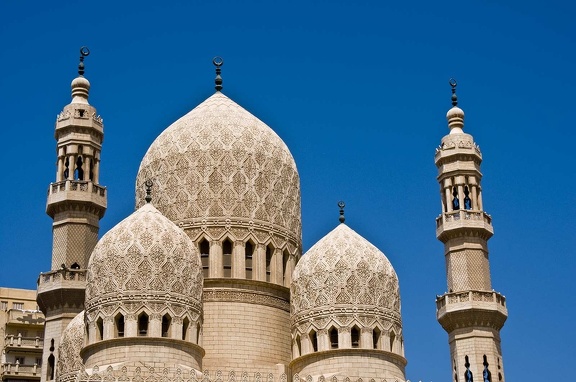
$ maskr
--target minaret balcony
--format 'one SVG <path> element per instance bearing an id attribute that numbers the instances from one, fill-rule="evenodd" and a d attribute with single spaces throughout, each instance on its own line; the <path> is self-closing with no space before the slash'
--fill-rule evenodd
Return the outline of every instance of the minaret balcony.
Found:
<path id="1" fill-rule="evenodd" d="M 449 238 L 454 234 L 458 235 L 461 232 L 473 232 L 475 231 L 486 239 L 490 238 L 493 234 L 493 230 L 491 216 L 483 211 L 475 210 L 468 210 L 462 209 L 443 213 L 436 218 L 436 235 L 438 239 L 442 241 Z"/>
<path id="2" fill-rule="evenodd" d="M 498 330 L 504 325 L 508 315 L 506 304 L 506 298 L 498 292 L 492 291 L 469 290 L 466 291 L 447 293 L 436 298 L 437 310 L 437 319 L 448 332 L 462 327 L 479 326 L 484 326 L 491 327 Z"/>
<path id="3" fill-rule="evenodd" d="M 47 212 L 50 216 L 58 210 L 58 206 L 64 204 L 74 202 L 84 204 L 89 204 L 99 210 L 103 216 L 107 206 L 107 195 L 106 188 L 98 185 L 90 181 L 72 180 L 67 180 L 58 182 L 51 183 L 48 190 Z"/>
<path id="4" fill-rule="evenodd" d="M 65 301 L 61 301 L 63 295 L 68 300 L 64 302 L 70 306 L 83 306 L 84 302 L 86 282 L 86 269 L 75 269 L 64 268 L 40 274 L 37 283 L 37 301 L 40 308 L 45 315 L 47 306 L 57 306 Z"/>

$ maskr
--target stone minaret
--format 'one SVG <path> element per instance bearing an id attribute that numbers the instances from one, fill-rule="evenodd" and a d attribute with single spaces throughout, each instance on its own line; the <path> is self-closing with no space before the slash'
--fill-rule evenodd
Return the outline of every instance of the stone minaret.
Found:
<path id="1" fill-rule="evenodd" d="M 90 53 L 84 46 L 81 51 L 79 74 L 71 83 L 72 100 L 57 117 L 55 128 L 55 136 L 57 143 L 57 169 L 55 182 L 51 183 L 49 187 L 46 212 L 53 220 L 53 245 L 51 271 L 39 275 L 37 302 L 46 317 L 45 335 L 41 381 L 54 380 L 54 371 L 58 356 L 56 351 L 62 332 L 73 318 L 84 308 L 86 267 L 91 253 L 98 240 L 99 221 L 106 211 L 106 189 L 99 184 L 100 155 L 103 138 L 103 123 L 95 108 L 88 103 L 90 83 L 84 76 L 84 57 Z"/>
<path id="2" fill-rule="evenodd" d="M 472 136 L 463 132 L 464 120 L 464 111 L 457 107 L 456 82 L 451 79 L 453 107 L 447 112 L 447 117 L 450 133 L 443 138 L 440 147 L 436 150 L 435 163 L 438 168 L 438 178 L 442 203 L 442 213 L 436 220 L 436 236 L 444 245 L 448 292 L 436 299 L 438 321 L 449 335 L 453 381 L 468 382 L 470 372 L 476 381 L 482 381 L 483 374 L 491 374 L 491 381 L 504 381 L 504 375 L 500 341 L 500 331 L 507 317 L 505 297 L 492 289 L 490 274 L 487 241 L 493 234 L 491 218 L 483 209 L 480 166 L 482 159 L 480 149 L 474 142 Z"/>

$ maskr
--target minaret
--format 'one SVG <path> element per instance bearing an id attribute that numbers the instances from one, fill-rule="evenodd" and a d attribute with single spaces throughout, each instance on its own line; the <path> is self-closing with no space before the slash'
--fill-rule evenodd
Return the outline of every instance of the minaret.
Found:
<path id="1" fill-rule="evenodd" d="M 62 332 L 73 318 L 84 309 L 86 267 L 91 253 L 98 240 L 99 222 L 106 210 L 106 189 L 99 184 L 100 155 L 103 138 L 103 123 L 95 108 L 88 103 L 90 83 L 84 76 L 84 58 L 89 55 L 89 49 L 82 47 L 78 75 L 71 83 L 72 100 L 57 117 L 55 128 L 55 136 L 57 143 L 57 169 L 55 182 L 49 185 L 46 212 L 53 220 L 53 242 L 51 271 L 39 275 L 37 302 L 46 317 L 41 381 L 52 380 L 58 356 L 56 352 Z"/>
<path id="2" fill-rule="evenodd" d="M 470 382 L 470 372 L 475 380 L 482 381 L 483 374 L 491 374 L 491 382 L 504 381 L 504 375 L 500 341 L 500 331 L 507 317 L 505 297 L 492 289 L 490 274 L 487 241 L 493 234 L 491 218 L 483 209 L 480 166 L 482 159 L 482 155 L 472 136 L 463 132 L 464 122 L 464 111 L 457 106 L 456 85 L 455 80 L 450 80 L 452 91 L 452 107 L 447 114 L 448 125 L 451 131 L 442 140 L 440 147 L 436 150 L 435 163 L 438 168 L 438 178 L 442 203 L 442 213 L 436 220 L 436 236 L 444 245 L 448 292 L 436 299 L 438 321 L 448 333 L 451 355 L 452 381 Z"/>

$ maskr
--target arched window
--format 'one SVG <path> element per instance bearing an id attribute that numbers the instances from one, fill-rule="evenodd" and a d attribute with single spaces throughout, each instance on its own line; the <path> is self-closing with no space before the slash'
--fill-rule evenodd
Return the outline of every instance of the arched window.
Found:
<path id="1" fill-rule="evenodd" d="M 357 326 L 353 326 L 351 330 L 351 344 L 352 348 L 359 348 L 360 346 L 360 331 L 358 327 Z"/>
<path id="2" fill-rule="evenodd" d="M 301 342 L 300 335 L 297 335 L 296 338 L 296 344 L 297 348 L 298 356 L 302 355 L 301 348 Z"/>
<path id="3" fill-rule="evenodd" d="M 318 350 L 318 339 L 317 332 L 314 330 L 312 330 L 309 335 L 309 337 L 313 352 L 317 352 Z"/>
<path id="4" fill-rule="evenodd" d="M 208 241 L 209 240 L 203 239 L 199 244 L 199 249 L 201 256 L 201 260 L 203 271 L 203 275 L 205 278 L 209 276 L 209 255 L 210 245 Z"/>
<path id="5" fill-rule="evenodd" d="M 469 210 L 473 209 L 472 208 L 472 203 L 470 198 L 469 195 L 470 194 L 468 186 L 465 186 L 464 191 L 464 196 L 465 194 L 464 201 L 464 209 Z"/>
<path id="6" fill-rule="evenodd" d="M 74 178 L 77 180 L 83 180 L 84 176 L 84 171 L 82 168 L 83 163 L 83 159 L 81 155 L 80 154 L 77 158 L 76 163 L 76 167 L 75 174 Z"/>
<path id="7" fill-rule="evenodd" d="M 96 339 L 98 340 L 102 340 L 103 338 L 103 320 L 100 316 L 96 321 L 96 332 L 97 330 Z"/>
<path id="8" fill-rule="evenodd" d="M 228 239 L 224 240 L 224 241 L 222 245 L 223 255 L 223 273 L 224 277 L 231 277 L 231 272 L 232 256 L 233 246 L 232 242 Z"/>
<path id="9" fill-rule="evenodd" d="M 390 351 L 393 352 L 394 352 L 394 345 L 396 337 L 395 333 L 393 332 L 391 332 L 390 335 Z"/>
<path id="10" fill-rule="evenodd" d="M 245 257 L 246 275 L 246 279 L 252 279 L 252 262 L 254 250 L 254 245 L 252 242 L 248 241 L 245 245 Z"/>
<path id="11" fill-rule="evenodd" d="M 330 345 L 331 349 L 337 349 L 339 344 L 338 343 L 338 331 L 335 327 L 331 327 L 331 328 L 329 331 Z"/>
<path id="12" fill-rule="evenodd" d="M 379 328 L 377 326 L 373 331 L 373 349 L 379 349 L 381 348 L 380 344 L 381 336 L 381 332 Z"/>
<path id="13" fill-rule="evenodd" d="M 55 358 L 53 354 L 49 354 L 51 355 L 48 357 L 47 379 L 50 380 L 54 380 L 54 374 Z"/>
<path id="14" fill-rule="evenodd" d="M 181 340 L 189 340 L 188 335 L 189 328 L 190 324 L 190 321 L 186 316 L 183 321 L 182 336 Z"/>
<path id="15" fill-rule="evenodd" d="M 123 314 L 119 313 L 115 316 L 114 320 L 115 324 L 115 337 L 124 337 L 125 324 L 125 320 Z"/>
<path id="16" fill-rule="evenodd" d="M 64 169 L 63 176 L 64 180 L 66 180 L 68 179 L 70 174 L 70 170 L 69 165 L 70 167 L 70 161 L 68 157 L 66 157 L 64 164 Z"/>
<path id="17" fill-rule="evenodd" d="M 274 251 L 274 249 L 270 243 L 266 248 L 266 281 L 270 282 L 271 276 L 271 264 L 272 258 Z"/>
<path id="18" fill-rule="evenodd" d="M 283 285 L 287 287 L 291 287 L 288 283 L 289 278 L 288 271 L 288 264 L 290 256 L 287 250 L 284 250 L 283 253 L 283 263 L 282 261 L 283 266 L 282 270 L 283 280 Z"/>
<path id="19" fill-rule="evenodd" d="M 146 313 L 142 312 L 138 317 L 138 336 L 147 336 L 148 332 L 149 317 Z"/>
<path id="20" fill-rule="evenodd" d="M 200 323 L 197 323 L 196 328 L 196 344 L 198 344 L 199 346 L 201 339 L 201 327 Z"/>
<path id="21" fill-rule="evenodd" d="M 169 337 L 169 333 L 171 325 L 172 320 L 170 316 L 167 314 L 165 314 L 162 318 L 162 334 L 161 332 L 162 337 Z"/>
<path id="22" fill-rule="evenodd" d="M 452 202 L 453 210 L 459 210 L 460 208 L 460 202 L 458 196 L 458 192 L 456 187 L 453 187 L 453 193 L 452 191 L 453 198 Z"/>

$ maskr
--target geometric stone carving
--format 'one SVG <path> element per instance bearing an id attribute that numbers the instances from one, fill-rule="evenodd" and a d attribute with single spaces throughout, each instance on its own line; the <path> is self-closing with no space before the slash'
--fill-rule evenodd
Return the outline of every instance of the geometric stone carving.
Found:
<path id="1" fill-rule="evenodd" d="M 84 335 L 85 331 L 84 318 L 84 311 L 82 311 L 71 321 L 63 332 L 58 349 L 58 359 L 56 371 L 56 380 L 59 382 L 66 382 L 75 380 L 77 373 L 83 369 L 83 362 L 80 356 L 80 352 L 84 344 Z"/>
<path id="2" fill-rule="evenodd" d="M 86 309 L 90 322 L 94 319 L 94 313 L 99 312 L 107 316 L 113 313 L 118 306 L 122 306 L 125 313 L 133 313 L 145 303 L 149 314 L 156 312 L 161 313 L 168 303 L 172 306 L 172 312 L 197 316 L 201 314 L 203 279 L 199 252 L 197 247 L 182 230 L 165 217 L 151 204 L 146 204 L 113 228 L 98 242 L 92 254 L 88 267 L 86 294 Z"/>
<path id="3" fill-rule="evenodd" d="M 193 110 L 176 121 L 157 137 L 142 160 L 136 182 L 136 206 L 144 205 L 145 188 L 143 183 L 150 178 L 154 183 L 153 197 L 155 207 L 171 220 L 187 230 L 212 224 L 217 221 L 223 224 L 228 220 L 230 225 L 237 223 L 252 224 L 254 228 L 266 227 L 266 231 L 288 238 L 299 247 L 301 236 L 300 185 L 299 178 L 294 160 L 286 145 L 271 128 L 220 92 L 216 92 Z"/>
<path id="4" fill-rule="evenodd" d="M 323 329 L 333 322 L 341 327 L 351 325 L 354 320 L 361 325 L 376 320 L 384 327 L 394 326 L 396 330 L 401 329 L 400 300 L 398 278 L 390 262 L 383 253 L 361 236 L 344 224 L 339 224 L 336 228 L 315 244 L 301 259 L 295 267 L 291 289 L 291 312 L 293 335 L 297 325 L 314 320 L 316 329 Z"/>

